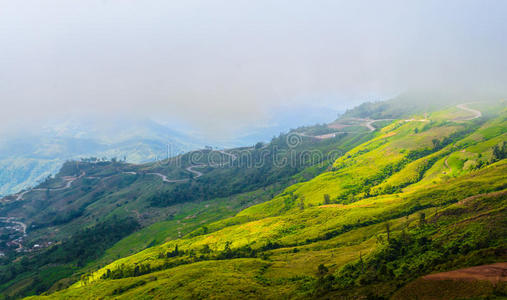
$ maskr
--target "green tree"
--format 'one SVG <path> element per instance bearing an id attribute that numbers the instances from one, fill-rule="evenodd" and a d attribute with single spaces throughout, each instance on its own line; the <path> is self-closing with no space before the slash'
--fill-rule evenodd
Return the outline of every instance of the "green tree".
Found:
<path id="1" fill-rule="evenodd" d="M 319 276 L 323 276 L 327 274 L 329 271 L 329 270 L 324 264 L 320 264 L 318 267 L 318 272 Z"/>
<path id="2" fill-rule="evenodd" d="M 299 205 L 300 210 L 304 210 L 305 207 L 304 198 L 305 200 L 304 196 L 301 196 L 299 200 L 298 207 Z"/>
<path id="3" fill-rule="evenodd" d="M 324 204 L 330 204 L 331 200 L 330 202 L 330 198 L 329 194 L 325 194 L 323 195 L 324 199 Z"/>
<path id="4" fill-rule="evenodd" d="M 426 217 L 424 212 L 420 212 L 419 215 L 419 225 L 421 226 L 425 224 L 426 222 L 425 216 Z"/>
<path id="5" fill-rule="evenodd" d="M 440 144 L 440 141 L 437 139 L 433 139 L 432 142 L 433 146 L 435 149 L 439 148 Z"/>
<path id="6" fill-rule="evenodd" d="M 495 145 L 492 150 L 492 154 L 491 161 L 492 163 L 498 161 L 507 157 L 507 143 L 505 142 L 501 142 L 503 143 L 499 146 L 500 145 Z"/>
<path id="7" fill-rule="evenodd" d="M 211 250 L 208 244 L 207 244 L 203 245 L 203 246 L 200 251 L 203 254 L 207 254 L 211 253 Z"/>
<path id="8" fill-rule="evenodd" d="M 226 241 L 224 248 L 223 255 L 224 253 L 225 258 L 232 258 L 233 254 L 231 247 L 230 247 L 232 243 L 230 241 Z"/>
<path id="9" fill-rule="evenodd" d="M 385 224 L 387 236 L 387 240 L 389 243 L 390 239 L 390 224 L 391 223 L 387 222 Z"/>

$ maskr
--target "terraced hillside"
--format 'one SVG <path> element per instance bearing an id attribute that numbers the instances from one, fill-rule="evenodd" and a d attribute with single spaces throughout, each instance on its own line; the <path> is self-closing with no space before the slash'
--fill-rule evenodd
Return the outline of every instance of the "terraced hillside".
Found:
<path id="1" fill-rule="evenodd" d="M 40 298 L 112 298 L 116 299 L 207 298 L 233 299 L 244 298 L 364 298 L 415 297 L 402 288 L 407 284 L 425 289 L 438 285 L 447 289 L 443 299 L 463 296 L 460 283 L 434 281 L 419 283 L 416 279 L 430 273 L 507 261 L 507 113 L 505 101 L 492 104 L 466 104 L 467 110 L 454 106 L 438 111 L 423 111 L 411 117 L 396 118 L 383 128 L 369 133 L 367 140 L 352 148 L 317 176 L 301 180 L 289 186 L 269 200 L 243 209 L 233 216 L 211 222 L 184 233 L 179 237 L 115 261 L 97 270 L 83 274 L 80 280 L 66 289 L 45 295 Z M 495 284 L 478 282 L 475 297 L 506 295 L 505 280 Z M 482 111 L 478 117 L 472 110 Z"/>

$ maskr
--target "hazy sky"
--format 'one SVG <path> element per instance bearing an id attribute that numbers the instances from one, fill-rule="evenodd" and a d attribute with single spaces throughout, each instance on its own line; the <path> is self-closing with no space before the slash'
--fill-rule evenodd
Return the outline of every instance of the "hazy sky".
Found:
<path id="1" fill-rule="evenodd" d="M 358 101 L 385 98 L 413 88 L 472 89 L 484 92 L 507 90 L 507 1 L 427 1 L 313 1 L 212 0 L 194 1 L 60 0 L 0 0 L 0 127 L 22 119 L 37 120 L 79 112 L 122 113 L 161 118 L 178 118 L 191 122 L 200 128 L 222 131 L 226 128 L 238 128 L 264 122 L 269 111 L 277 107 L 294 104 L 330 106 L 339 109 Z"/>

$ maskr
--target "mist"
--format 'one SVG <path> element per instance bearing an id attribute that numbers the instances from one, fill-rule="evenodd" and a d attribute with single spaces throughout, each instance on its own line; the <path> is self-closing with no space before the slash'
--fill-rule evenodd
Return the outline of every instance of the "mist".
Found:
<path id="1" fill-rule="evenodd" d="M 233 134 L 251 126 L 264 126 L 273 120 L 272 112 L 287 106 L 300 107 L 309 106 L 343 110 L 361 102 L 387 99 L 409 90 L 430 91 L 453 91 L 465 97 L 507 95 L 507 3 L 502 1 L 204 1 L 19 1 L 0 1 L 0 116 L 3 128 L 25 125 L 34 126 L 39 122 L 71 115 L 133 118 L 154 118 L 189 124 L 209 135 Z"/>

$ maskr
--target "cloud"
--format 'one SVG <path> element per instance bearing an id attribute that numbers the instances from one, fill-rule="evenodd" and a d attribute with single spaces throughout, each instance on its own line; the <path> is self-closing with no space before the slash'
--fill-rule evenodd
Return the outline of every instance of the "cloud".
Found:
<path id="1" fill-rule="evenodd" d="M 265 122 L 270 110 L 281 105 L 325 105 L 340 108 L 370 96 L 387 97 L 409 89 L 447 89 L 496 94 L 505 92 L 507 79 L 507 26 L 505 17 L 507 6 L 503 1 L 271 1 L 62 1 L 49 0 L 44 2 L 20 0 L 1 3 L 0 16 L 0 117 L 4 125 L 24 119 L 41 120 L 73 113 L 124 114 L 183 120 L 209 132 L 225 132 Z"/>

